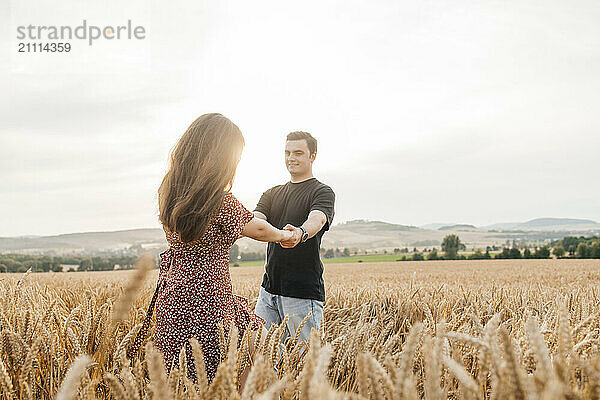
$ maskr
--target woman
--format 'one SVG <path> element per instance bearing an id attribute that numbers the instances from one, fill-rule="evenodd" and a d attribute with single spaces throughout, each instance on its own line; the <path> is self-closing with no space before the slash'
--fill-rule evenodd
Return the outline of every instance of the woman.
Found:
<path id="1" fill-rule="evenodd" d="M 178 360 L 179 350 L 185 345 L 187 355 L 192 353 L 188 340 L 194 336 L 201 343 L 204 354 L 208 379 L 213 380 L 219 360 L 219 340 L 217 323 L 222 322 L 227 334 L 229 326 L 233 323 L 239 329 L 240 338 L 248 327 L 254 330 L 261 329 L 264 321 L 249 310 L 246 299 L 233 294 L 229 270 L 229 249 L 241 235 L 265 242 L 277 242 L 291 238 L 292 232 L 276 229 L 265 221 L 254 217 L 230 192 L 244 144 L 242 133 L 237 126 L 221 114 L 205 114 L 195 120 L 179 140 L 171 154 L 171 165 L 159 189 L 159 215 L 170 247 L 161 256 L 159 279 L 161 285 L 156 304 L 156 323 L 154 337 L 157 348 L 162 351 L 168 372 L 174 359 Z M 191 379 L 196 380 L 193 364 L 188 364 Z"/>

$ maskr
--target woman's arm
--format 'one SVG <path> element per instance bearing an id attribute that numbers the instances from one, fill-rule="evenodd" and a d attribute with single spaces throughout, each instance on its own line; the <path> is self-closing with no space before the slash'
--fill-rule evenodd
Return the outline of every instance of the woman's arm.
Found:
<path id="1" fill-rule="evenodd" d="M 294 234 L 294 232 L 284 230 L 280 230 L 274 227 L 266 221 L 256 217 L 254 217 L 245 225 L 241 235 L 244 236 L 249 237 L 259 241 L 268 242 L 279 242 L 290 239 Z"/>

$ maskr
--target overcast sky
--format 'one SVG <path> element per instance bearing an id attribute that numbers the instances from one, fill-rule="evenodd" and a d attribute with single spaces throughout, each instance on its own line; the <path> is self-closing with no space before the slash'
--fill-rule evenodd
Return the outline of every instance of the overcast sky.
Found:
<path id="1" fill-rule="evenodd" d="M 284 135 L 291 130 L 309 130 L 320 141 L 314 174 L 337 194 L 335 222 L 366 218 L 410 225 L 452 222 L 480 225 L 545 217 L 589 218 L 600 222 L 600 23 L 600 1 L 580 1 L 368 1 L 162 1 L 14 0 L 0 3 L 2 57 L 0 63 L 0 236 L 159 227 L 156 191 L 166 170 L 170 150 L 189 124 L 202 113 L 221 112 L 240 126 L 247 142 L 232 192 L 251 210 L 264 190 L 289 179 L 283 163 Z M 21 25 L 81 25 L 85 18 L 88 25 L 123 25 L 129 21 L 146 29 L 144 40 L 99 40 L 92 45 L 73 39 L 70 53 L 18 53 L 17 27 Z"/>

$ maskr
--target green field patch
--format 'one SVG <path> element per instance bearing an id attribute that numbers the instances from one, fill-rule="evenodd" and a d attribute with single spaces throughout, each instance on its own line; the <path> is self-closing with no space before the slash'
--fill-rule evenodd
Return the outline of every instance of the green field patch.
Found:
<path id="1" fill-rule="evenodd" d="M 325 264 L 354 263 L 367 262 L 391 262 L 396 261 L 402 256 L 391 254 L 372 254 L 370 255 L 360 255 L 343 257 L 329 258 L 321 258 L 322 262 Z M 262 266 L 266 263 L 262 260 L 257 261 L 250 261 L 238 262 L 239 267 L 252 266 Z M 234 263 L 229 265 L 233 267 Z"/>

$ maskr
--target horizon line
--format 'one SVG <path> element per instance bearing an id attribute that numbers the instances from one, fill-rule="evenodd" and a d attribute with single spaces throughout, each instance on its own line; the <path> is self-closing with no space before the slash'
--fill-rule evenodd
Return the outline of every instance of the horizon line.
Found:
<path id="1" fill-rule="evenodd" d="M 389 222 L 375 219 L 360 219 L 360 218 L 349 220 L 341 221 L 332 225 L 335 226 L 342 225 L 351 222 L 365 221 L 366 222 L 380 222 L 394 225 L 398 225 L 423 229 L 422 227 L 429 225 L 442 225 L 439 227 L 459 225 L 470 225 L 479 229 L 484 227 L 502 224 L 522 224 L 536 220 L 541 219 L 572 220 L 587 221 L 596 224 L 600 224 L 595 220 L 583 218 L 557 217 L 537 217 L 521 222 L 516 221 L 508 222 L 501 222 L 485 225 L 478 225 L 462 222 L 450 223 L 434 222 L 418 225 L 405 224 Z M 153 229 L 162 229 L 159 227 L 140 227 L 136 228 L 115 229 L 103 230 L 80 231 L 51 234 L 27 234 L 12 236 L 0 236 L 0 239 L 11 239 L 28 238 L 49 237 L 66 235 L 81 234 L 104 233 L 109 233 L 129 231 Z"/>

